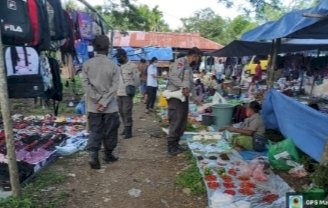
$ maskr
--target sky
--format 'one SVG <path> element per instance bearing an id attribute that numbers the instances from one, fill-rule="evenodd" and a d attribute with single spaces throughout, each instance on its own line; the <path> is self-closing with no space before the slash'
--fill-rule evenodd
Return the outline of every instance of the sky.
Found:
<path id="1" fill-rule="evenodd" d="M 222 17 L 226 17 L 233 18 L 240 14 L 237 9 L 228 9 L 223 5 L 218 3 L 217 0 L 136 0 L 136 4 L 146 4 L 152 8 L 158 5 L 160 10 L 162 11 L 164 16 L 164 20 L 168 23 L 171 29 L 177 29 L 182 26 L 181 18 L 185 17 L 189 17 L 193 15 L 197 11 L 209 7 Z M 99 5 L 103 4 L 104 0 L 89 0 L 90 5 Z M 237 0 L 235 2 L 243 3 L 243 0 Z"/>

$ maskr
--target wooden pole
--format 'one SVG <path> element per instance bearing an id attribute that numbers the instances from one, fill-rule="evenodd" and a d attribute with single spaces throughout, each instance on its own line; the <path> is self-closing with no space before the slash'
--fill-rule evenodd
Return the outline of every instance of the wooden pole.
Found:
<path id="1" fill-rule="evenodd" d="M 323 154 L 322 155 L 320 163 L 322 165 L 328 165 L 328 142 L 326 142 Z"/>
<path id="2" fill-rule="evenodd" d="M 8 94 L 8 92 L 6 74 L 4 66 L 3 53 L 3 48 L 1 36 L 1 30 L 0 32 L 0 100 L 1 110 L 4 126 L 6 141 L 7 154 L 9 171 L 10 177 L 11 188 L 12 190 L 13 196 L 18 197 L 21 193 L 19 181 L 18 171 L 16 159 L 14 139 L 12 124 L 10 113 L 10 104 Z"/>
<path id="3" fill-rule="evenodd" d="M 271 58 L 271 63 L 270 67 L 268 71 L 268 87 L 270 90 L 273 86 L 274 78 L 274 73 L 277 67 L 277 58 L 279 51 L 279 49 L 281 45 L 281 39 L 279 38 L 274 41 L 272 57 Z"/>

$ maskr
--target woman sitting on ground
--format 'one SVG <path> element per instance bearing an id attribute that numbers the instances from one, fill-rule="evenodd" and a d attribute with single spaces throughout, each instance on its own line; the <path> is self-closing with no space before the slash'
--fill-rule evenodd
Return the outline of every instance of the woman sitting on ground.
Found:
<path id="1" fill-rule="evenodd" d="M 240 128 L 229 127 L 220 129 L 220 131 L 228 130 L 229 131 L 234 133 L 238 133 L 241 134 L 233 138 L 232 143 L 235 146 L 248 150 L 262 151 L 265 147 L 265 143 L 267 142 L 264 136 L 265 134 L 265 127 L 262 118 L 260 114 L 261 106 L 257 101 L 254 101 L 250 103 L 246 109 L 246 114 L 247 118 L 242 124 L 241 122 Z"/>

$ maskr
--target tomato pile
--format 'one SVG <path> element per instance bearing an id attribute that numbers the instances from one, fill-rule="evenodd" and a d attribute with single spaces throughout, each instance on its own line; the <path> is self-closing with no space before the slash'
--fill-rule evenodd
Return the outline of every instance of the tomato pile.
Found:
<path id="1" fill-rule="evenodd" d="M 254 193 L 253 189 L 249 188 L 242 188 L 238 190 L 240 191 L 239 192 L 244 195 L 249 196 L 254 195 Z"/>
<path id="2" fill-rule="evenodd" d="M 232 168 L 228 170 L 228 174 L 235 176 L 237 175 L 237 173 L 236 169 Z"/>
<path id="3" fill-rule="evenodd" d="M 219 183 L 215 181 L 211 181 L 207 183 L 207 184 L 209 188 L 214 190 L 218 188 L 219 188 Z"/>
<path id="4" fill-rule="evenodd" d="M 232 183 L 223 183 L 224 187 L 227 188 L 235 188 L 235 185 Z"/>
<path id="5" fill-rule="evenodd" d="M 216 179 L 216 176 L 212 175 L 207 175 L 206 177 L 205 175 L 205 180 L 208 181 L 216 181 L 217 177 Z"/>
<path id="6" fill-rule="evenodd" d="M 263 198 L 262 201 L 266 203 L 269 203 L 270 204 L 277 200 L 279 197 L 279 196 L 275 194 L 269 193 L 270 194 L 266 194 Z"/>
<path id="7" fill-rule="evenodd" d="M 225 194 L 234 195 L 232 196 L 236 195 L 236 192 L 233 190 L 225 190 L 224 192 Z"/>
<path id="8" fill-rule="evenodd" d="M 243 188 L 254 188 L 257 186 L 255 184 L 249 181 L 243 181 L 242 183 L 241 181 L 240 187 Z"/>
<path id="9" fill-rule="evenodd" d="M 249 181 L 250 179 L 250 177 L 248 176 L 241 176 L 237 177 L 238 180 L 245 181 Z"/>

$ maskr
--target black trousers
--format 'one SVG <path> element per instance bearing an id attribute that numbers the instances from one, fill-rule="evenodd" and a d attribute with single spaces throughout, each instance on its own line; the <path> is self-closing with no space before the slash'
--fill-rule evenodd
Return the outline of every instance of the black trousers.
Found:
<path id="1" fill-rule="evenodd" d="M 188 101 L 184 102 L 179 101 L 181 100 L 175 99 L 170 99 L 168 102 L 168 108 L 169 128 L 168 141 L 172 142 L 173 141 L 179 141 L 181 136 L 183 136 L 184 132 L 186 129 L 187 124 L 188 120 L 189 107 L 189 103 Z"/>
<path id="2" fill-rule="evenodd" d="M 133 123 L 132 113 L 133 107 L 133 98 L 129 96 L 119 96 L 118 99 L 118 103 L 119 111 L 124 127 L 132 127 Z"/>
<path id="3" fill-rule="evenodd" d="M 119 116 L 117 112 L 115 113 L 90 113 L 89 111 L 88 116 L 90 132 L 86 150 L 91 151 L 98 151 L 102 148 L 101 147 L 102 142 L 105 150 L 110 152 L 114 150 L 116 148 L 118 140 L 118 131 L 120 124 Z"/>
<path id="4" fill-rule="evenodd" d="M 155 87 L 147 86 L 147 93 L 148 97 L 146 107 L 148 109 L 154 109 L 154 105 L 156 100 L 157 93 L 157 89 L 159 88 Z"/>

